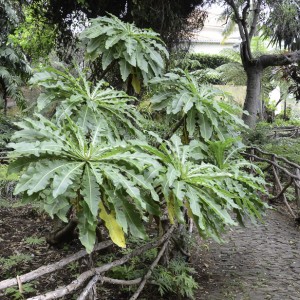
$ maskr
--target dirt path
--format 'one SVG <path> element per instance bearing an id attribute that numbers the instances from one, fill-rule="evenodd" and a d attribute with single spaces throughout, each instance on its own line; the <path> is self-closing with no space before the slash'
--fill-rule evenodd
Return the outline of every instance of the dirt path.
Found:
<path id="1" fill-rule="evenodd" d="M 199 248 L 199 254 L 202 259 L 200 263 L 196 262 L 195 267 L 198 272 L 198 280 L 200 287 L 196 295 L 196 299 L 213 300 L 229 300 L 233 299 L 242 300 L 255 300 L 272 299 L 276 300 L 295 299 L 300 300 L 300 230 L 296 228 L 290 218 L 275 211 L 270 211 L 266 219 L 266 223 L 255 227 L 250 224 L 245 228 L 235 228 L 224 237 L 227 243 L 220 245 L 214 242 L 208 242 Z"/>

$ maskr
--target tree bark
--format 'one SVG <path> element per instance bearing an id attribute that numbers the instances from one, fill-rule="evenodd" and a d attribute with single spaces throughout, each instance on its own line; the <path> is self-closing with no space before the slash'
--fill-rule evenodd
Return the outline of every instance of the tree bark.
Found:
<path id="1" fill-rule="evenodd" d="M 257 121 L 262 115 L 261 86 L 262 75 L 264 69 L 271 66 L 280 66 L 291 65 L 289 64 L 300 62 L 300 51 L 296 51 L 288 53 L 269 55 L 263 55 L 255 59 L 255 61 L 249 61 L 248 56 L 244 54 L 246 51 L 245 47 L 242 47 L 241 55 L 243 59 L 244 68 L 247 74 L 247 86 L 246 97 L 244 105 L 244 110 L 248 111 L 249 115 L 244 114 L 243 119 L 246 125 L 247 125 L 251 128 L 255 127 Z"/>
<path id="2" fill-rule="evenodd" d="M 300 50 L 286 53 L 269 55 L 262 55 L 254 59 L 252 55 L 250 46 L 251 40 L 255 33 L 262 8 L 263 2 L 262 0 L 253 1 L 251 6 L 251 1 L 247 0 L 241 7 L 240 1 L 230 0 L 225 0 L 225 2 L 232 10 L 234 14 L 236 24 L 237 24 L 242 42 L 240 50 L 242 62 L 247 75 L 247 92 L 243 110 L 249 111 L 249 115 L 243 115 L 244 122 L 251 128 L 255 127 L 258 117 L 262 113 L 261 88 L 261 82 L 263 69 L 272 66 L 280 66 L 289 65 L 300 61 Z M 254 13 L 253 18 L 249 20 L 249 12 L 251 9 Z"/>
<path id="3" fill-rule="evenodd" d="M 262 117 L 261 92 L 261 82 L 263 71 L 262 65 L 256 64 L 245 68 L 247 75 L 247 85 L 246 98 L 244 104 L 244 110 L 250 114 L 243 114 L 243 119 L 245 123 L 251 128 L 255 127 L 257 120 Z"/>

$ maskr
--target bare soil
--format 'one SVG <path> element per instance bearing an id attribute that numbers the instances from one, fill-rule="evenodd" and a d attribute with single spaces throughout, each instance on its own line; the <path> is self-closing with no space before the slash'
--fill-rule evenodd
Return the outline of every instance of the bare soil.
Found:
<path id="1" fill-rule="evenodd" d="M 232 229 L 224 237 L 225 243 L 220 245 L 210 240 L 204 241 L 198 238 L 191 260 L 192 265 L 197 271 L 196 277 L 199 287 L 194 299 L 213 300 L 226 300 L 235 299 L 239 300 L 288 299 L 300 299 L 300 231 L 286 214 L 273 210 L 268 213 L 265 223 L 255 226 L 249 224 L 244 228 L 240 227 Z M 53 263 L 82 249 L 78 240 L 63 244 L 58 247 L 49 246 L 44 239 L 53 229 L 54 223 L 47 215 L 29 206 L 12 207 L 8 206 L 0 206 L 0 281 L 9 278 L 26 273 L 41 266 Z M 90 268 L 90 262 L 86 257 L 57 272 L 46 275 L 30 283 L 33 291 L 24 293 L 24 299 L 43 293 L 68 284 L 84 271 Z M 120 287 L 98 284 L 97 289 L 99 299 L 129 299 L 132 294 L 130 290 Z M 180 296 L 161 297 L 150 284 L 139 299 L 180 299 Z M 17 264 L 9 266 L 3 264 L 3 259 L 12 257 L 24 257 Z M 0 291 L 0 300 L 6 300 L 15 299 L 14 295 Z M 107 252 L 103 252 L 94 257 L 95 265 Z M 68 296 L 62 299 L 76 299 L 81 291 Z M 108 249 L 115 253 L 118 249 Z"/>

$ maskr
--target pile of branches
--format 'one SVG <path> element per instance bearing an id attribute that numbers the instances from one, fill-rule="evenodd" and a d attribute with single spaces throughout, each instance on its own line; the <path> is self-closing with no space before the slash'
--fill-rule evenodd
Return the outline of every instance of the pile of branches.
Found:
<path id="1" fill-rule="evenodd" d="M 273 184 L 273 190 L 276 195 L 269 199 L 271 203 L 273 203 L 278 200 L 282 199 L 289 213 L 294 219 L 296 222 L 300 222 L 300 167 L 298 164 L 294 163 L 283 157 L 279 156 L 275 154 L 264 151 L 259 148 L 255 147 L 249 147 L 249 153 L 241 153 L 251 161 L 262 162 L 267 164 L 263 170 L 264 172 L 268 171 L 271 176 L 272 174 Z M 288 187 L 294 187 L 294 190 L 296 202 L 296 208 L 292 208 L 288 201 L 286 194 Z"/>
<path id="2" fill-rule="evenodd" d="M 175 230 L 176 226 L 172 224 L 160 239 L 150 242 L 134 250 L 120 258 L 108 263 L 102 265 L 98 267 L 91 268 L 81 274 L 74 280 L 65 286 L 57 288 L 56 290 L 48 292 L 26 299 L 29 300 L 44 300 L 57 299 L 73 293 L 79 289 L 82 289 L 81 293 L 77 299 L 81 300 L 88 299 L 92 294 L 92 299 L 97 299 L 95 286 L 98 282 L 102 284 L 106 283 L 125 286 L 135 285 L 139 286 L 129 300 L 137 299 L 144 288 L 147 282 L 150 278 L 154 269 L 158 264 L 166 253 L 171 239 Z M 147 251 L 155 248 L 159 248 L 158 254 L 149 267 L 143 277 L 136 278 L 132 280 L 123 280 L 106 277 L 105 273 L 115 267 L 123 265 L 135 257 L 143 255 Z M 50 265 L 42 266 L 37 269 L 25 274 L 18 276 L 15 278 L 7 279 L 0 282 L 0 290 L 2 290 L 14 286 L 18 286 L 21 295 L 23 291 L 22 285 L 40 277 L 57 271 L 63 268 L 69 264 L 82 258 L 88 254 L 84 249 L 78 252 Z M 97 252 L 113 245 L 113 241 L 104 241 L 96 244 L 90 258 Z"/>

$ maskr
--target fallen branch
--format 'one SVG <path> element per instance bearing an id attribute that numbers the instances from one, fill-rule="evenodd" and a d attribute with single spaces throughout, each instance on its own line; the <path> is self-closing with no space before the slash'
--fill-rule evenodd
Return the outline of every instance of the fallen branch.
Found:
<path id="1" fill-rule="evenodd" d="M 104 277 L 101 277 L 101 282 L 104 282 L 112 284 L 122 285 L 126 285 L 130 286 L 131 285 L 135 285 L 139 284 L 142 280 L 142 278 L 138 278 L 131 280 L 123 280 L 117 279 L 106 277 L 102 276 Z"/>
<path id="2" fill-rule="evenodd" d="M 295 175 L 289 172 L 286 168 L 282 167 L 278 164 L 277 163 L 272 161 L 269 159 L 265 158 L 261 158 L 256 155 L 243 152 L 244 153 L 240 153 L 245 156 L 252 157 L 256 160 L 258 161 L 267 162 L 281 170 L 287 175 L 293 178 L 294 179 L 299 180 L 299 178 Z"/>
<path id="3" fill-rule="evenodd" d="M 157 256 L 153 263 L 151 265 L 148 271 L 144 277 L 138 288 L 134 294 L 130 299 L 131 300 L 136 300 L 140 294 L 144 287 L 147 281 L 150 277 L 152 273 L 154 268 L 155 268 L 165 251 L 169 242 L 169 240 L 167 240 L 164 244 Z"/>
<path id="4" fill-rule="evenodd" d="M 257 147 L 252 147 L 249 149 L 253 149 L 261 153 L 262 154 L 271 156 L 279 160 L 283 161 L 291 166 L 295 167 L 296 168 L 300 169 L 300 166 L 297 164 L 290 161 L 284 157 L 279 156 L 273 153 L 271 153 L 264 151 Z"/>
<path id="5" fill-rule="evenodd" d="M 275 179 L 277 184 L 280 189 L 281 192 L 283 189 L 281 184 L 275 167 L 273 165 L 273 170 Z M 288 209 L 288 210 L 294 219 L 296 219 L 296 215 L 295 215 L 287 201 L 286 197 L 283 193 L 283 200 Z"/>
<path id="6" fill-rule="evenodd" d="M 102 283 L 107 283 L 119 285 L 126 286 L 136 285 L 141 283 L 142 279 L 142 277 L 131 280 L 124 280 L 111 278 L 99 275 L 95 275 L 91 280 L 79 297 L 78 296 L 77 300 L 84 300 L 88 294 L 88 292 L 93 286 L 95 284 L 99 281 Z"/>
<path id="7" fill-rule="evenodd" d="M 19 276 L 19 280 L 22 284 L 23 283 L 33 280 L 46 274 L 51 273 L 62 268 L 68 264 L 81 258 L 88 254 L 85 250 L 82 250 L 70 256 L 50 265 L 44 266 L 41 267 L 35 270 L 25 274 Z M 0 282 L 0 290 L 16 285 L 18 285 L 18 281 L 15 277 L 11 279 L 7 279 Z M 94 251 L 98 251 L 106 248 L 114 244 L 110 241 L 105 241 L 100 243 L 95 246 Z"/>
<path id="8" fill-rule="evenodd" d="M 119 259 L 107 264 L 103 265 L 92 270 L 89 270 L 81 274 L 77 279 L 73 281 L 68 285 L 45 294 L 36 296 L 26 300 L 47 300 L 60 298 L 66 295 L 71 293 L 76 290 L 88 279 L 96 274 L 100 274 L 105 272 L 117 266 L 123 265 L 125 263 L 133 257 L 140 255 L 146 251 L 150 249 L 158 247 L 170 238 L 175 228 L 174 224 L 166 233 L 161 239 L 155 242 L 151 242 L 139 248 L 134 250 L 130 253 Z"/>
<path id="9" fill-rule="evenodd" d="M 286 185 L 280 192 L 279 194 L 274 197 L 269 199 L 271 201 L 273 201 L 277 199 L 282 196 L 287 189 L 289 187 L 290 187 L 293 182 L 293 180 L 291 177 L 290 180 Z"/>
<path id="10" fill-rule="evenodd" d="M 80 295 L 77 299 L 78 300 L 85 300 L 86 298 L 89 294 L 91 290 L 98 281 L 100 277 L 100 275 L 96 274 L 90 281 L 86 287 L 84 289 Z"/>
<path id="11" fill-rule="evenodd" d="M 300 207 L 300 183 L 299 185 L 300 181 L 300 172 L 298 168 L 296 168 L 296 175 L 298 176 L 299 180 L 294 180 L 295 188 L 295 193 L 297 204 L 298 209 L 298 213 L 299 215 Z"/>

